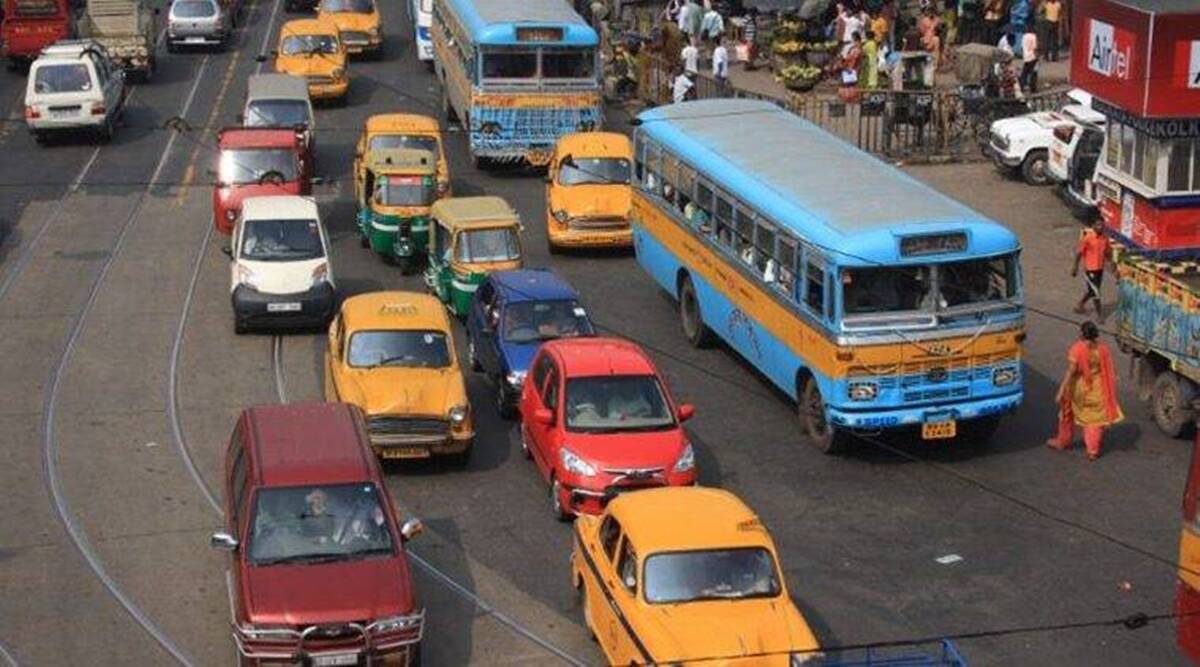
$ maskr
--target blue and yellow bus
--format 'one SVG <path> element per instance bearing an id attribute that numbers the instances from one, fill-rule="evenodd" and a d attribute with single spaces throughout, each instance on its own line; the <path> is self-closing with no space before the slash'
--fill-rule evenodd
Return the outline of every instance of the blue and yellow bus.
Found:
<path id="1" fill-rule="evenodd" d="M 1014 411 L 1022 399 L 1022 350 L 1024 319 L 1018 240 L 1011 231 L 790 113 L 764 101 L 725 99 L 688 102 L 647 110 L 638 116 L 635 136 L 634 245 L 639 264 L 679 301 L 683 332 L 693 345 L 705 346 L 717 335 L 798 404 L 802 434 L 824 452 L 839 450 L 851 437 L 905 427 L 919 428 L 923 438 L 989 438 L 1001 415 Z"/>
<path id="2" fill-rule="evenodd" d="M 470 149 L 475 160 L 525 161 L 535 166 L 547 165 L 558 137 L 571 133 L 598 129 L 602 123 L 598 34 L 563 0 L 434 0 L 432 30 L 436 71 L 442 85 L 443 105 L 448 120 L 458 119 L 469 135 Z"/>

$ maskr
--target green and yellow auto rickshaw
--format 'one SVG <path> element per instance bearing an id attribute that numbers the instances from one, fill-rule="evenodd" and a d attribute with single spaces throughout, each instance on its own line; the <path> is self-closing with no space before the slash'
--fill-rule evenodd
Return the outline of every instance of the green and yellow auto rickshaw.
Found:
<path id="1" fill-rule="evenodd" d="M 522 268 L 523 257 L 520 233 L 522 226 L 515 210 L 502 198 L 491 196 L 440 199 L 432 206 L 430 212 L 431 221 L 428 243 L 428 265 L 425 272 L 425 281 L 428 287 L 456 316 L 463 317 L 468 311 L 473 293 L 490 272 Z"/>
<path id="2" fill-rule="evenodd" d="M 362 170 L 355 175 L 357 220 L 362 243 L 389 261 L 395 261 L 406 274 L 416 267 L 427 245 L 430 207 L 437 197 L 437 157 L 430 151 L 419 149 L 376 149 L 368 152 L 364 158 Z"/>

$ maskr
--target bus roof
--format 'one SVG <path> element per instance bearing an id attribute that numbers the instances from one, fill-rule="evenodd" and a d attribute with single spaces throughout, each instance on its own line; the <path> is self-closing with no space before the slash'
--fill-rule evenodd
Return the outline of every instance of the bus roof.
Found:
<path id="1" fill-rule="evenodd" d="M 574 46 L 596 46 L 599 42 L 597 34 L 564 0 L 446 0 L 476 43 L 487 45 L 500 45 L 505 46 L 551 44 Z M 562 29 L 562 40 L 545 41 L 518 40 L 517 27 L 549 27 Z"/>
<path id="2" fill-rule="evenodd" d="M 968 244 L 967 255 L 987 255 L 1015 251 L 1020 245 L 1012 231 L 799 117 L 768 102 L 739 99 L 690 101 L 656 108 L 640 114 L 640 131 L 710 177 L 717 185 L 795 235 L 831 252 L 839 264 L 903 263 L 958 258 L 950 255 L 924 255 L 910 259 L 901 258 L 897 236 L 967 232 Z"/>

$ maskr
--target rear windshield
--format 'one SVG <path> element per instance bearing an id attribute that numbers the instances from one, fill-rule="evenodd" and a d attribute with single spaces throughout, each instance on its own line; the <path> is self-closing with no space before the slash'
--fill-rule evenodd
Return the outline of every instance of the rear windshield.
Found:
<path id="1" fill-rule="evenodd" d="M 327 12 L 341 12 L 368 13 L 372 12 L 374 4 L 372 0 L 324 0 L 321 4 L 321 10 Z"/>
<path id="2" fill-rule="evenodd" d="M 217 12 L 215 4 L 206 0 L 179 0 L 172 5 L 171 14 L 176 17 L 185 18 L 205 18 L 215 16 Z"/>
<path id="3" fill-rule="evenodd" d="M 287 149 L 244 149 L 222 151 L 219 162 L 218 177 L 221 185 L 240 184 L 250 184 L 270 181 L 273 177 L 277 179 L 281 177 L 283 181 L 295 181 L 299 177 L 297 160 L 293 152 Z"/>
<path id="4" fill-rule="evenodd" d="M 425 150 L 438 155 L 438 143 L 436 138 L 428 136 L 416 135 L 384 134 L 371 137 L 369 144 L 369 149 L 412 149 Z"/>
<path id="5" fill-rule="evenodd" d="M 375 193 L 375 203 L 385 206 L 428 206 L 432 204 L 436 196 L 436 186 L 435 179 L 430 176 L 381 176 L 377 181 Z"/>
<path id="6" fill-rule="evenodd" d="M 89 68 L 83 64 L 57 64 L 55 65 L 43 65 L 37 68 L 34 82 L 35 92 L 40 94 L 71 93 L 83 92 L 91 90 L 92 84 Z"/>
<path id="7" fill-rule="evenodd" d="M 461 262 L 494 262 L 515 260 L 520 258 L 520 248 L 516 228 L 505 227 L 492 229 L 470 230 L 460 233 L 457 242 L 457 259 Z"/>
<path id="8" fill-rule="evenodd" d="M 294 127 L 298 125 L 306 126 L 310 123 L 309 105 L 301 100 L 260 100 L 249 104 L 244 124 L 247 127 Z"/>
<path id="9" fill-rule="evenodd" d="M 281 48 L 281 54 L 286 55 L 319 54 L 335 54 L 338 50 L 337 39 L 332 35 L 321 35 L 290 35 L 284 39 Z"/>

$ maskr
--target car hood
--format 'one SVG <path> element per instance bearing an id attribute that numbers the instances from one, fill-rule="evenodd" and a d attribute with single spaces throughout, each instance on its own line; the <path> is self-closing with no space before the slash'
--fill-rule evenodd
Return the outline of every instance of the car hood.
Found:
<path id="1" fill-rule="evenodd" d="M 526 343 L 514 343 L 501 341 L 500 350 L 504 358 L 504 364 L 509 371 L 527 371 L 535 355 L 540 348 L 542 341 L 538 341 Z"/>
<path id="2" fill-rule="evenodd" d="M 682 452 L 686 439 L 681 428 L 677 426 L 671 430 L 617 433 L 591 434 L 567 431 L 564 446 L 599 468 L 662 468 L 669 471 L 676 462 Z"/>
<path id="3" fill-rule="evenodd" d="M 669 662 L 770 654 L 778 658 L 761 664 L 789 664 L 788 652 L 817 649 L 818 642 L 791 601 L 785 595 L 773 599 L 723 600 L 645 606 L 647 623 L 658 627 L 659 632 L 638 633 L 650 637 L 670 637 L 662 645 L 649 647 L 656 661 Z"/>
<path id="4" fill-rule="evenodd" d="M 414 604 L 407 565 L 401 558 L 370 558 L 369 559 L 339 563 L 304 565 L 278 565 L 262 567 L 249 567 L 244 571 L 242 597 L 245 602 L 249 622 L 256 624 L 285 624 L 291 626 L 302 626 L 325 623 L 369 621 L 411 612 Z"/>
<path id="5" fill-rule="evenodd" d="M 370 416 L 387 414 L 444 416 L 455 404 L 465 403 L 465 391 L 461 375 L 452 368 L 439 369 L 383 367 L 372 369 L 348 369 L 345 376 L 353 389 L 341 398 L 355 403 Z"/>
<path id="6" fill-rule="evenodd" d="M 339 31 L 355 31 L 366 32 L 371 29 L 379 26 L 379 20 L 378 15 L 365 13 L 345 12 L 333 12 L 324 15 L 331 19 L 338 27 Z"/>
<path id="7" fill-rule="evenodd" d="M 551 210 L 566 210 L 572 217 L 628 217 L 632 206 L 632 190 L 629 186 L 615 185 L 597 185 L 593 184 L 551 188 L 550 201 Z"/>
<path id="8" fill-rule="evenodd" d="M 298 181 L 291 181 L 280 184 L 243 184 L 219 186 L 218 191 L 220 198 L 226 208 L 239 209 L 243 200 L 252 197 L 276 195 L 300 195 L 300 186 Z"/>
<path id="9" fill-rule="evenodd" d="M 252 272 L 254 288 L 261 293 L 278 295 L 289 294 L 298 294 L 313 288 L 313 273 L 319 265 L 328 263 L 328 258 L 324 256 L 318 258 L 292 261 L 258 261 L 239 258 L 237 263 Z"/>
<path id="10" fill-rule="evenodd" d="M 998 120 L 993 123 L 992 130 L 1011 137 L 1024 133 L 1035 133 L 1043 131 L 1051 131 L 1058 125 L 1071 121 L 1057 112 L 1039 112 Z"/>
<path id="11" fill-rule="evenodd" d="M 297 56 L 280 56 L 277 61 L 277 69 L 280 73 L 303 77 L 308 75 L 329 76 L 334 69 L 345 68 L 344 57 L 328 55 L 324 56 L 320 55 L 299 55 Z"/>

